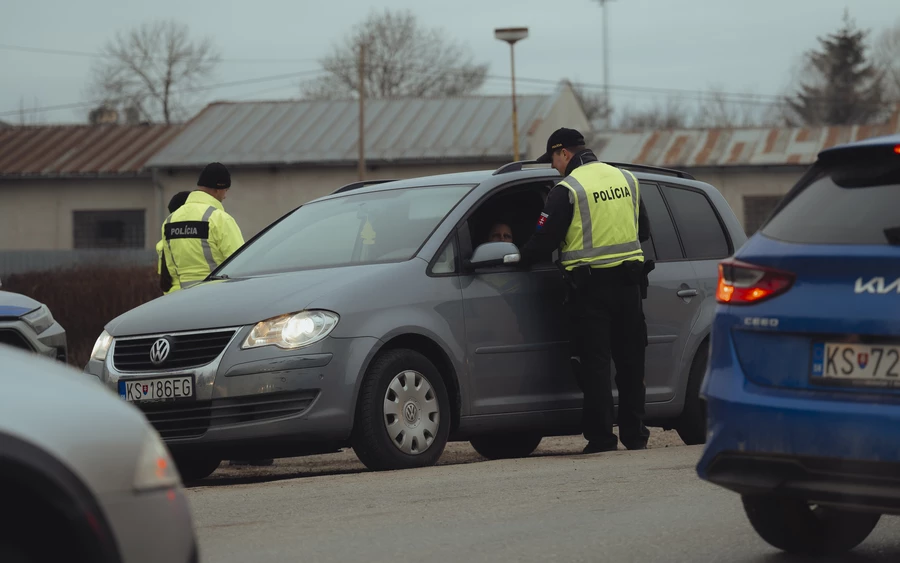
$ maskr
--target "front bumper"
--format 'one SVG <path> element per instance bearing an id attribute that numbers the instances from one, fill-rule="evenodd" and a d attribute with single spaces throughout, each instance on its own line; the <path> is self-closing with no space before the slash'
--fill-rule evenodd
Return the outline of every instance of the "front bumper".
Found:
<path id="1" fill-rule="evenodd" d="M 41 333 L 37 335 L 31 325 L 23 320 L 0 321 L 0 343 L 6 344 L 33 352 L 52 359 L 56 359 L 64 363 L 67 361 L 67 343 L 66 332 L 60 324 L 55 322 Z"/>
<path id="2" fill-rule="evenodd" d="M 100 501 L 114 535 L 124 563 L 147 563 L 164 561 L 175 563 L 195 563 L 199 561 L 199 556 L 196 535 L 187 499 L 182 488 L 104 497 Z"/>
<path id="3" fill-rule="evenodd" d="M 883 512 L 900 511 L 900 441 L 896 429 L 900 423 L 900 406 L 893 397 L 848 395 L 839 391 L 804 391 L 759 386 L 747 380 L 742 372 L 730 341 L 717 342 L 714 334 L 712 359 L 703 387 L 708 416 L 708 437 L 697 471 L 701 478 L 742 494 L 779 494 L 795 496 L 814 502 L 866 507 Z"/>
<path id="4" fill-rule="evenodd" d="M 250 328 L 239 329 L 223 352 L 211 363 L 199 368 L 148 373 L 126 373 L 116 370 L 113 362 L 115 342 L 104 363 L 90 361 L 84 371 L 97 376 L 104 385 L 117 394 L 119 380 L 142 379 L 168 375 L 194 375 L 195 398 L 180 402 L 137 404 L 160 434 L 173 454 L 186 454 L 225 458 L 244 457 L 281 457 L 333 451 L 345 444 L 351 433 L 360 376 L 378 342 L 376 338 L 326 339 L 306 349 L 290 351 L 269 347 L 240 351 L 240 345 Z"/>

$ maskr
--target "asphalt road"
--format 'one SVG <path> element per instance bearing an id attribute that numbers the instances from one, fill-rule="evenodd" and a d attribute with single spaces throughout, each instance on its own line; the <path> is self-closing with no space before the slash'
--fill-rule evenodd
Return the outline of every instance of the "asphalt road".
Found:
<path id="1" fill-rule="evenodd" d="M 321 561 L 374 563 L 384 561 L 466 562 L 595 561 L 774 563 L 806 561 L 777 552 L 757 537 L 743 515 L 738 496 L 698 480 L 694 469 L 701 447 L 667 447 L 643 451 L 580 455 L 581 442 L 569 438 L 546 441 L 534 456 L 521 460 L 483 462 L 456 447 L 449 462 L 433 468 L 396 472 L 370 473 L 341 458 L 350 452 L 301 461 L 281 460 L 272 469 L 221 469 L 211 480 L 189 490 L 204 563 L 232 562 Z M 867 541 L 849 555 L 833 561 L 883 562 L 900 560 L 900 518 L 885 517 Z"/>

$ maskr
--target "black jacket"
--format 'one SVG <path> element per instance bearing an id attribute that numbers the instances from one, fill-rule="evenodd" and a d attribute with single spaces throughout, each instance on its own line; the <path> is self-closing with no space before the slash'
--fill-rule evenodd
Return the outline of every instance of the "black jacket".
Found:
<path id="1" fill-rule="evenodd" d="M 539 261 L 559 248 L 563 242 L 573 217 L 574 205 L 569 198 L 570 192 L 567 188 L 557 185 L 550 191 L 535 232 L 521 250 L 522 264 L 529 265 Z M 570 175 L 575 169 L 582 165 L 600 161 L 590 149 L 575 154 L 571 160 L 566 171 L 566 176 Z M 648 240 L 650 235 L 650 225 L 643 199 L 639 200 L 639 230 L 638 235 L 641 242 Z"/>

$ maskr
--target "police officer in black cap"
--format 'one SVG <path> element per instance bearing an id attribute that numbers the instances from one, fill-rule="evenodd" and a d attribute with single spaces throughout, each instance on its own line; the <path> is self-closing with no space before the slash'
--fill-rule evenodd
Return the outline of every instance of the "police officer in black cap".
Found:
<path id="1" fill-rule="evenodd" d="M 646 275 L 652 266 L 645 265 L 641 243 L 649 238 L 649 224 L 637 179 L 630 172 L 600 162 L 594 153 L 586 147 L 584 137 L 574 129 L 560 128 L 549 137 L 545 153 L 537 161 L 551 164 L 564 178 L 551 190 L 533 236 L 522 248 L 522 264 L 527 265 L 555 250 L 560 252 L 558 264 L 571 287 L 570 312 L 570 335 L 573 347 L 572 366 L 584 395 L 582 432 L 588 441 L 584 454 L 615 450 L 619 441 L 628 449 L 645 449 L 650 432 L 643 423 L 645 397 L 644 370 L 647 336 L 642 304 L 646 289 Z M 615 362 L 619 403 L 618 416 L 619 438 L 613 433 L 614 415 L 610 359 Z"/>

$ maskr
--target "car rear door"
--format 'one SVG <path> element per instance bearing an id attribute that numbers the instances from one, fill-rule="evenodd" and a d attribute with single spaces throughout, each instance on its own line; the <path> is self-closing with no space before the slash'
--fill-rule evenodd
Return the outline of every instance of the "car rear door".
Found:
<path id="1" fill-rule="evenodd" d="M 639 188 L 651 223 L 651 239 L 643 243 L 646 258 L 655 260 L 655 269 L 650 273 L 647 298 L 644 302 L 644 314 L 647 322 L 649 344 L 646 353 L 645 379 L 647 403 L 670 401 L 675 395 L 683 352 L 691 337 L 691 329 L 699 313 L 702 299 L 694 267 L 686 257 L 668 205 L 661 192 L 659 184 L 642 180 Z"/>

